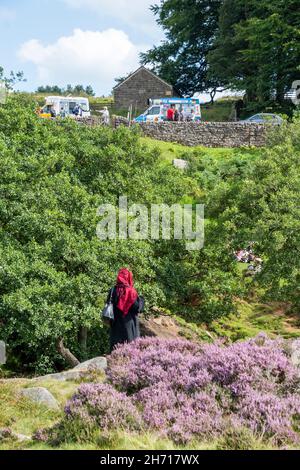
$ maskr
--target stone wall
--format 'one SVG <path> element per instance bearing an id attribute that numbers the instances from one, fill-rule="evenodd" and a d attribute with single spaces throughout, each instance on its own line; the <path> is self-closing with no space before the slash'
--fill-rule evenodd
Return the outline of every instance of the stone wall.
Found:
<path id="1" fill-rule="evenodd" d="M 179 143 L 186 146 L 223 147 L 230 147 L 253 146 L 260 147 L 266 144 L 268 128 L 270 130 L 270 125 L 250 123 L 220 122 L 221 123 L 210 122 L 206 123 L 174 122 L 164 122 L 162 123 L 141 123 L 140 125 L 143 131 L 144 135 L 155 139 L 170 142 Z"/>
<path id="2" fill-rule="evenodd" d="M 127 118 L 120 116 L 113 116 L 112 121 L 112 126 L 115 128 L 119 128 L 117 127 L 124 125 L 122 126 L 129 127 L 129 120 Z"/>
<path id="3" fill-rule="evenodd" d="M 156 98 L 169 97 L 174 95 L 173 88 L 172 86 L 167 84 L 144 68 L 142 68 L 135 73 L 128 79 L 114 89 L 114 93 L 115 109 L 128 109 L 130 105 L 139 110 L 145 111 L 148 106 L 148 100 L 151 98 Z"/>

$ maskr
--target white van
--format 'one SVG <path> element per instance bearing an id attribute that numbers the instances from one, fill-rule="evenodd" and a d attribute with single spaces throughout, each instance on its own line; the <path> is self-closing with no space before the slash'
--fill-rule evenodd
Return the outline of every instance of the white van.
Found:
<path id="1" fill-rule="evenodd" d="M 170 98 L 157 98 L 149 100 L 150 107 L 141 115 L 134 120 L 138 123 L 143 122 L 154 122 L 154 123 L 166 121 L 168 109 L 172 106 L 178 110 L 182 119 L 187 121 L 200 122 L 202 118 L 201 115 L 201 110 L 200 99 L 196 98 L 181 98 L 174 97 Z"/>
<path id="2" fill-rule="evenodd" d="M 41 117 L 53 117 L 52 114 L 56 116 L 65 117 L 77 117 L 87 118 L 91 116 L 90 107 L 88 98 L 80 97 L 68 97 L 54 96 L 50 96 L 45 98 L 46 104 L 42 109 L 40 113 Z M 76 108 L 78 112 L 78 106 L 80 111 L 77 114 Z"/>

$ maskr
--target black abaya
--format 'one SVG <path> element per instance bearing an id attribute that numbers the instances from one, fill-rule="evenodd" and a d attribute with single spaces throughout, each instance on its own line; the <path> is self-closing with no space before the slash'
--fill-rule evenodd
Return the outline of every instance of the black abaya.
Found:
<path id="1" fill-rule="evenodd" d="M 114 308 L 114 314 L 115 320 L 110 322 L 110 347 L 112 352 L 115 347 L 119 344 L 128 343 L 132 342 L 140 337 L 140 333 L 139 320 L 138 316 L 140 303 L 139 298 L 137 300 L 131 308 L 126 316 L 117 308 L 118 302 L 118 298 L 116 290 L 114 288 L 112 297 L 112 301 Z M 108 297 L 108 301 L 110 300 L 111 290 Z"/>

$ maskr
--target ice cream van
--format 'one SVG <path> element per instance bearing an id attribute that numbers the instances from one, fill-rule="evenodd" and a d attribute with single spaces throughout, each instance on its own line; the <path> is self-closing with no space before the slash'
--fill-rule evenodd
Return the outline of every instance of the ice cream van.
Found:
<path id="1" fill-rule="evenodd" d="M 178 111 L 178 120 L 182 121 L 186 121 L 201 122 L 201 111 L 200 100 L 197 98 L 175 98 L 166 98 L 150 99 L 149 101 L 150 107 L 141 115 L 136 118 L 134 122 L 162 122 L 167 120 L 168 109 L 172 107 Z"/>
<path id="2" fill-rule="evenodd" d="M 49 96 L 45 98 L 46 103 L 44 107 L 40 110 L 40 117 L 45 118 L 58 117 L 56 116 L 65 117 L 78 117 L 87 118 L 91 116 L 90 107 L 88 98 L 80 97 L 71 97 L 53 96 Z"/>

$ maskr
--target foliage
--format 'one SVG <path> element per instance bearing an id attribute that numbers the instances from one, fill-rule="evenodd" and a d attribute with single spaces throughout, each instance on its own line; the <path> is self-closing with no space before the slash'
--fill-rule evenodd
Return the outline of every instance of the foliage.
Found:
<path id="1" fill-rule="evenodd" d="M 154 14 L 158 17 L 157 22 L 165 30 L 166 38 L 162 44 L 141 55 L 143 64 L 150 64 L 158 75 L 174 85 L 181 94 L 191 96 L 196 92 L 206 91 L 211 88 L 216 89 L 222 84 L 218 82 L 212 77 L 208 77 L 208 68 L 207 57 L 218 29 L 219 9 L 223 1 L 197 0 L 190 0 L 183 2 L 179 0 L 168 0 L 152 7 Z"/>
<path id="2" fill-rule="evenodd" d="M 221 437 L 234 440 L 236 446 L 246 446 L 241 437 L 247 432 L 264 442 L 273 441 L 273 444 L 280 446 L 299 442 L 297 423 L 300 412 L 300 401 L 298 392 L 299 380 L 298 372 L 288 356 L 282 342 L 269 340 L 266 336 L 260 335 L 255 339 L 242 343 L 238 343 L 225 347 L 221 343 L 198 345 L 185 341 L 169 341 L 149 338 L 119 347 L 109 359 L 108 378 L 110 384 L 102 385 L 91 384 L 82 386 L 66 407 L 65 416 L 54 432 L 61 433 L 61 439 L 69 439 L 77 441 L 95 439 L 95 432 L 108 437 L 118 426 L 133 431 L 141 428 L 140 415 L 143 420 L 143 427 L 169 438 L 176 443 L 186 444 L 194 440 L 205 442 Z M 234 439 L 233 432 L 240 436 Z"/>
<path id="3" fill-rule="evenodd" d="M 117 130 L 79 126 L 70 120 L 51 122 L 42 121 L 35 115 L 34 104 L 26 97 L 12 96 L 5 107 L 0 108 L 0 151 L 1 155 L 0 190 L 0 247 L 1 259 L 0 282 L 0 319 L 2 327 L 2 339 L 8 343 L 10 359 L 14 361 L 14 367 L 24 370 L 36 367 L 41 370 L 63 366 L 55 347 L 57 339 L 64 338 L 66 344 L 79 358 L 107 352 L 107 330 L 100 324 L 99 315 L 109 288 L 115 281 L 116 273 L 122 264 L 130 266 L 137 280 L 137 289 L 142 287 L 148 305 L 165 304 L 168 285 L 182 284 L 186 271 L 182 263 L 190 259 L 182 241 L 172 243 L 130 240 L 100 241 L 95 234 L 98 221 L 97 208 L 104 203 L 118 204 L 119 195 L 128 195 L 128 203 L 164 203 L 172 205 L 193 192 L 196 184 L 175 169 L 160 164 L 157 151 L 149 150 L 140 143 L 138 134 L 125 128 Z M 77 337 L 83 327 L 89 330 L 87 350 L 83 352 Z"/>
<path id="4" fill-rule="evenodd" d="M 87 384 L 81 386 L 78 391 L 67 404 L 65 408 L 66 418 L 63 427 L 59 432 L 64 436 L 70 439 L 76 440 L 80 436 L 82 440 L 89 440 L 91 436 L 101 430 L 102 437 L 106 437 L 112 429 L 125 430 L 141 430 L 141 418 L 136 408 L 129 397 L 125 394 L 117 391 L 111 386 L 107 384 Z"/>
<path id="5" fill-rule="evenodd" d="M 159 45 L 154 47 L 146 53 L 141 55 L 142 63 L 151 65 L 156 73 L 171 83 L 184 95 L 192 95 L 197 92 L 210 91 L 213 100 L 217 89 L 232 89 L 247 93 L 247 109 L 257 112 L 271 106 L 274 110 L 280 104 L 285 113 L 293 108 L 292 103 L 285 104 L 285 95 L 291 88 L 293 81 L 299 78 L 299 60 L 300 56 L 299 39 L 299 30 L 300 18 L 297 0 L 274 0 L 273 2 L 252 0 L 225 0 L 221 1 L 195 0 L 182 1 L 178 0 L 167 0 L 151 8 L 157 17 L 157 22 L 164 30 L 167 38 Z"/>
<path id="6" fill-rule="evenodd" d="M 16 72 L 12 71 L 10 72 L 9 76 L 6 76 L 5 73 L 4 68 L 0 66 L 0 81 L 4 81 L 7 90 L 13 90 L 14 86 L 18 83 L 21 82 L 25 82 L 26 80 L 24 77 L 24 73 L 21 71 Z"/>
<path id="7" fill-rule="evenodd" d="M 95 95 L 94 91 L 91 85 L 89 85 L 85 87 L 82 85 L 77 85 L 73 87 L 72 85 L 68 84 L 65 89 L 57 85 L 53 85 L 39 86 L 36 92 L 37 93 L 54 94 L 52 93 L 59 95 L 78 95 L 80 96 L 85 95 L 89 96 L 94 97 Z"/>
<path id="8" fill-rule="evenodd" d="M 270 138 L 270 147 L 262 152 L 261 158 L 257 159 L 246 171 L 242 185 L 230 184 L 225 181 L 216 186 L 210 193 L 207 202 L 211 217 L 218 218 L 218 224 L 223 232 L 223 236 L 227 238 L 229 247 L 233 251 L 251 241 L 256 241 L 255 252 L 264 259 L 264 267 L 262 273 L 257 279 L 259 286 L 265 289 L 265 298 L 273 300 L 291 302 L 299 307 L 300 266 L 299 261 L 300 226 L 299 199 L 300 177 L 299 172 L 300 150 L 299 146 L 300 126 L 300 121 L 297 116 L 292 124 L 287 124 L 275 129 Z"/>
<path id="9" fill-rule="evenodd" d="M 252 0 L 224 0 L 220 12 L 219 30 L 215 41 L 213 51 L 209 54 L 210 76 L 231 88 L 246 92 L 249 101 L 254 101 L 259 105 L 269 106 L 273 100 L 278 103 L 282 103 L 286 94 L 291 88 L 293 81 L 300 77 L 298 66 L 300 57 L 299 38 L 299 28 L 300 20 L 298 2 L 294 0 L 283 1 L 275 0 L 273 2 Z"/>

